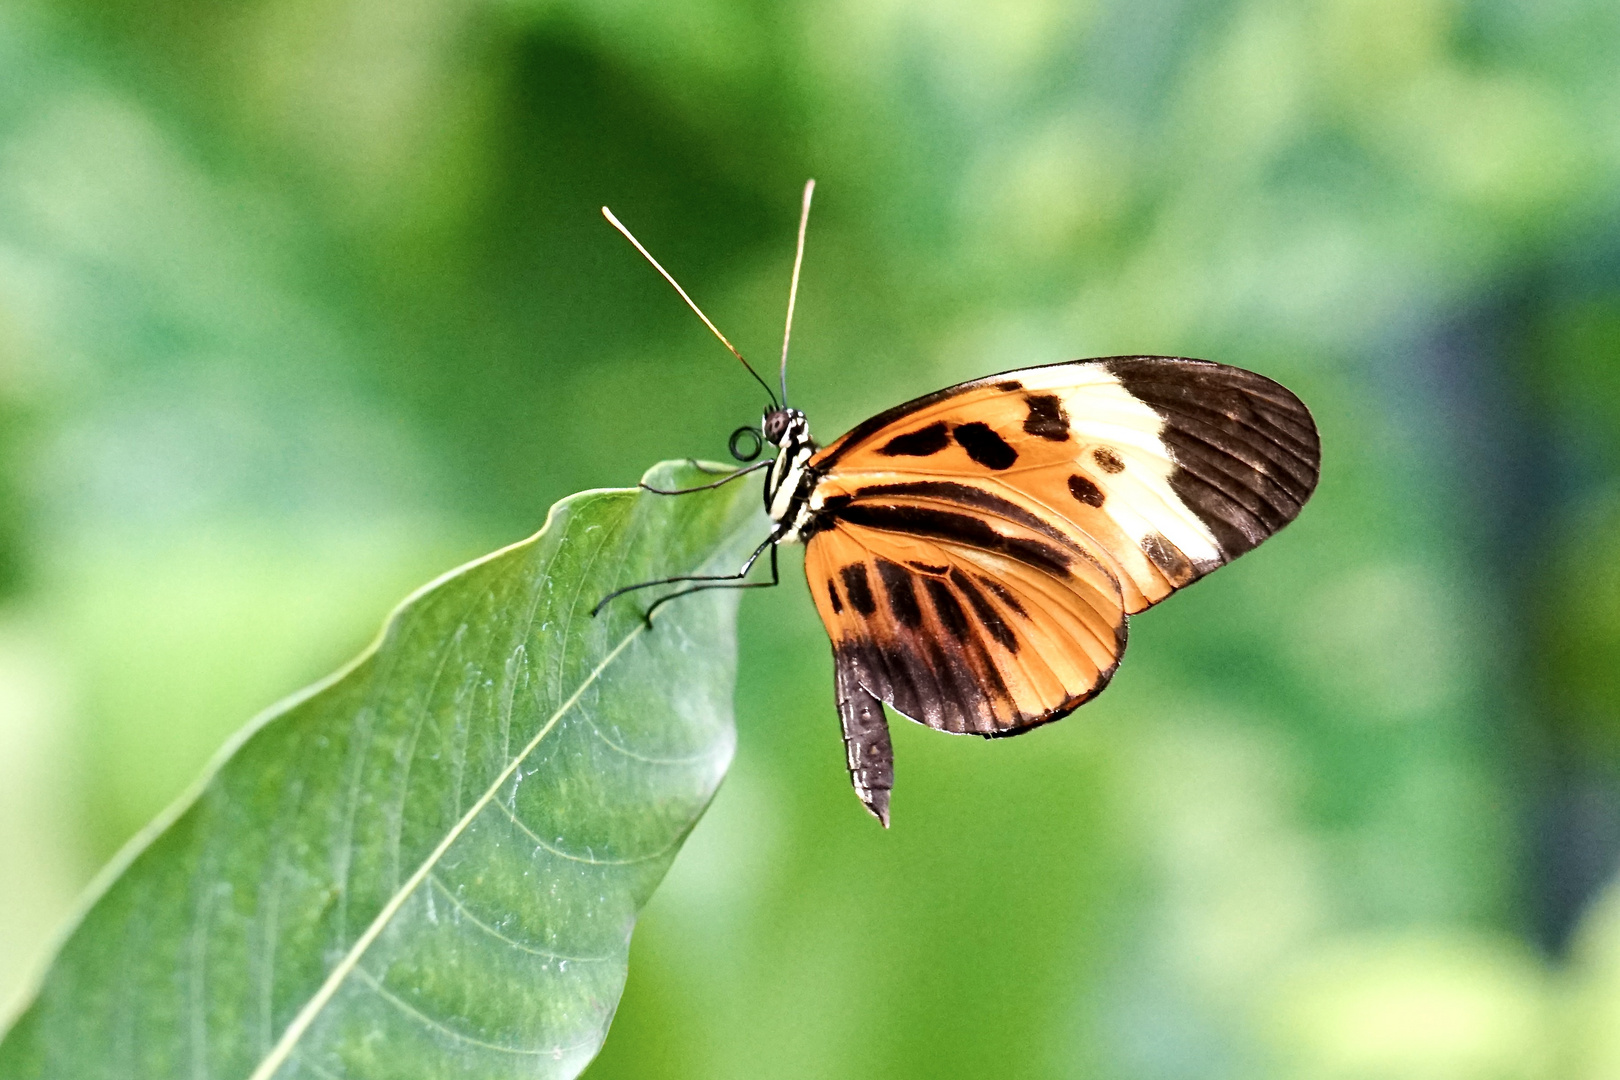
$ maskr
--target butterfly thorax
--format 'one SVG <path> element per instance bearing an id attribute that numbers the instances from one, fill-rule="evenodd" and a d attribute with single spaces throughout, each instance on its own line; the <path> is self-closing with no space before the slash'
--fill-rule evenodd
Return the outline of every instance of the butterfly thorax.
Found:
<path id="1" fill-rule="evenodd" d="M 783 408 L 766 412 L 763 425 L 764 437 L 779 448 L 779 453 L 767 468 L 764 489 L 764 502 L 769 517 L 779 527 L 778 542 L 787 543 L 802 542 L 812 517 L 809 496 L 817 478 L 807 466 L 818 448 L 810 436 L 807 419 L 801 409 Z"/>

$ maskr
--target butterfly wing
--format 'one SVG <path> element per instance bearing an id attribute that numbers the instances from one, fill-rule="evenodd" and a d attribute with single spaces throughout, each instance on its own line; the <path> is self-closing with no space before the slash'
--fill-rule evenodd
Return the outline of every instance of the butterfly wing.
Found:
<path id="1" fill-rule="evenodd" d="M 1128 357 L 1028 368 L 962 384 L 882 413 L 817 453 L 809 465 L 820 477 L 810 499 L 817 520 L 806 553 L 806 576 L 834 646 L 839 704 L 854 782 L 865 803 L 886 822 L 893 763 L 879 700 L 931 727 L 990 736 L 1013 734 L 1065 715 L 1105 687 L 1125 646 L 1125 619 L 1252 548 L 1296 516 L 1317 483 L 1320 444 L 1310 414 L 1293 394 L 1272 381 L 1241 369 L 1182 358 Z"/>

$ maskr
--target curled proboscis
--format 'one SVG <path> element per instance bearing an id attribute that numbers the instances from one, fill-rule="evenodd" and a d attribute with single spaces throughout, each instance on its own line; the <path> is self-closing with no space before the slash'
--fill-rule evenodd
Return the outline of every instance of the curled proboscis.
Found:
<path id="1" fill-rule="evenodd" d="M 745 425 L 735 430 L 730 436 L 728 445 L 731 454 L 738 462 L 751 462 L 758 458 L 762 450 L 764 441 L 761 432 L 756 427 Z"/>

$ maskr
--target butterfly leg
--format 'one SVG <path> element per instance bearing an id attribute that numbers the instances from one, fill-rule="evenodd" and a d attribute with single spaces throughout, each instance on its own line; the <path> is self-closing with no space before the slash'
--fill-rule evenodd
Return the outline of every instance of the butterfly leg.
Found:
<path id="1" fill-rule="evenodd" d="M 712 468 L 694 458 L 686 458 L 686 465 L 698 471 L 711 475 L 718 475 L 737 471 L 729 468 Z"/>
<path id="2" fill-rule="evenodd" d="M 865 806 L 888 829 L 890 821 L 889 808 L 890 794 L 893 784 L 893 752 L 889 730 L 881 701 L 863 686 L 858 679 L 858 667 L 851 655 L 835 648 L 835 683 L 838 709 L 846 748 L 848 769 L 855 792 Z"/>
<path id="3" fill-rule="evenodd" d="M 778 526 L 751 554 L 737 573 L 728 575 L 681 575 L 639 583 L 617 589 L 604 596 L 592 610 L 592 617 L 596 616 L 606 604 L 621 595 L 649 587 L 686 582 L 740 582 L 749 572 L 760 556 L 768 547 L 771 551 L 772 579 L 771 583 L 757 583 L 761 586 L 778 584 L 775 546 L 784 530 Z M 647 614 L 664 602 L 694 590 L 684 590 L 663 598 L 654 604 Z"/>
<path id="4" fill-rule="evenodd" d="M 742 476 L 753 472 L 772 464 L 770 459 L 746 467 L 732 471 L 721 479 L 712 483 L 681 489 L 661 489 L 652 487 L 644 483 L 637 485 L 642 489 L 658 495 L 680 495 L 715 489 Z M 712 472 L 699 466 L 696 462 L 691 462 L 703 472 Z"/>
<path id="5" fill-rule="evenodd" d="M 741 589 L 774 587 L 779 584 L 779 577 L 777 555 L 778 550 L 774 543 L 770 541 L 770 554 L 771 580 L 758 582 L 724 581 L 700 585 L 673 593 L 660 598 L 650 605 L 643 617 L 651 629 L 651 615 L 662 605 L 672 600 L 695 593 L 712 589 Z M 749 563 L 737 577 L 744 576 L 754 560 L 750 559 Z"/>

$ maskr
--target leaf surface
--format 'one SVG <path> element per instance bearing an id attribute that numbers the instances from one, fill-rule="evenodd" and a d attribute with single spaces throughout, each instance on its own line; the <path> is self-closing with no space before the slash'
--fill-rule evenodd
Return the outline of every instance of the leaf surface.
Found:
<path id="1" fill-rule="evenodd" d="M 227 750 L 197 788 L 115 861 L 27 1008 L 0 1045 L 0 1075 L 9 1078 L 434 1078 L 575 1077 L 598 1051 L 624 986 L 632 923 L 717 789 L 732 756 L 736 591 L 710 591 L 662 607 L 649 631 L 639 616 L 653 590 L 589 615 L 598 598 L 619 585 L 680 573 L 731 572 L 764 533 L 757 484 L 746 482 L 676 499 L 623 489 L 580 493 L 555 505 L 541 533 L 444 576 L 401 604 L 369 651 L 331 679 L 268 711 Z M 647 474 L 660 487 L 701 482 L 701 473 L 668 462 Z"/>

